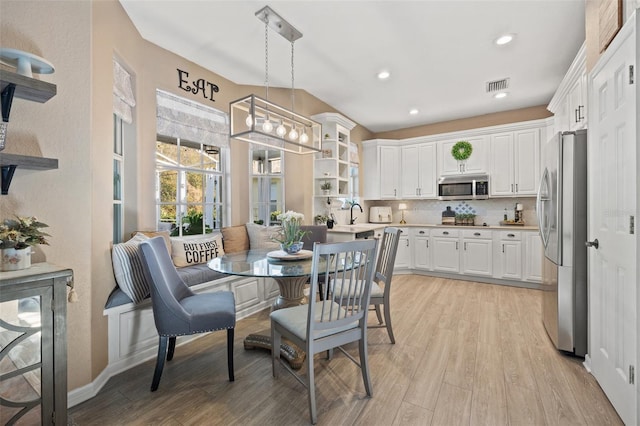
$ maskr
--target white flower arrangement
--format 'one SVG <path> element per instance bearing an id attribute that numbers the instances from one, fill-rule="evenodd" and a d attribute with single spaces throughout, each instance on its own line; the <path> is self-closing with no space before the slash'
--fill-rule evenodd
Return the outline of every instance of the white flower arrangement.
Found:
<path id="1" fill-rule="evenodd" d="M 285 247 L 289 247 L 294 244 L 300 242 L 304 236 L 309 232 L 307 231 L 301 231 L 300 227 L 304 219 L 304 215 L 290 210 L 277 216 L 277 219 L 281 221 L 282 225 L 282 230 L 279 234 L 278 238 L 274 238 L 274 240 L 279 242 Z"/>

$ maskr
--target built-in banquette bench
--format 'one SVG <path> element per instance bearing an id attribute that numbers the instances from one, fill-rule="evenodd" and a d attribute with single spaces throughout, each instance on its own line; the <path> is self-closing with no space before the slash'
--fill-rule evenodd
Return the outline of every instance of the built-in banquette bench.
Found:
<path id="1" fill-rule="evenodd" d="M 233 291 L 236 303 L 237 319 L 243 318 L 270 306 L 279 293 L 277 285 L 272 279 L 232 276 L 218 273 L 207 267 L 206 262 L 212 258 L 223 254 L 255 248 L 278 248 L 278 244 L 270 238 L 279 228 L 248 224 L 226 228 L 211 234 L 178 238 L 170 237 L 168 232 L 138 232 L 127 242 L 114 245 L 112 252 L 113 267 L 117 285 L 109 296 L 103 313 L 108 317 L 109 368 L 111 375 L 123 371 L 156 355 L 158 338 L 155 326 L 149 292 L 138 253 L 138 245 L 145 239 L 160 235 L 164 238 L 179 275 L 194 292 Z M 201 335 L 178 337 L 179 345 Z"/>

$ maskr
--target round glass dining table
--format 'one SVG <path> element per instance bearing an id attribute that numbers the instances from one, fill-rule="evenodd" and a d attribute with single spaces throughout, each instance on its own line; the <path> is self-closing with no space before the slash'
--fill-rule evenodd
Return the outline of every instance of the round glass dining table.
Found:
<path id="1" fill-rule="evenodd" d="M 271 249 L 256 249 L 228 254 L 212 259 L 208 264 L 209 268 L 221 273 L 243 276 L 273 278 L 277 282 L 280 292 L 273 305 L 274 310 L 303 304 L 308 302 L 304 292 L 305 286 L 311 274 L 312 260 L 312 252 L 308 250 L 301 250 L 298 254 L 287 255 L 282 251 L 275 251 Z"/>
<path id="2" fill-rule="evenodd" d="M 279 287 L 280 294 L 273 303 L 273 310 L 304 304 L 308 301 L 304 291 L 312 271 L 312 251 L 304 250 L 295 255 L 288 255 L 284 252 L 270 249 L 256 249 L 247 251 L 226 254 L 208 262 L 209 268 L 221 273 L 243 276 L 271 278 L 275 280 Z M 305 355 L 304 351 L 284 339 L 280 347 L 282 357 L 287 360 L 292 368 L 297 369 L 301 368 Z M 271 336 L 256 334 L 250 334 L 244 340 L 244 349 L 251 350 L 257 347 L 272 350 Z"/>

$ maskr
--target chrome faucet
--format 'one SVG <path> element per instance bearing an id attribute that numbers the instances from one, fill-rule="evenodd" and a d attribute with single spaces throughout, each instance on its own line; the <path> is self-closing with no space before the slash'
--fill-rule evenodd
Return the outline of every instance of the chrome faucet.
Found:
<path id="1" fill-rule="evenodd" d="M 363 213 L 363 210 L 361 206 L 357 203 L 353 203 L 351 206 L 350 211 L 350 225 L 352 225 L 354 224 L 357 217 L 355 219 L 353 216 L 353 209 L 356 205 L 357 206 L 360 208 L 361 213 Z"/>

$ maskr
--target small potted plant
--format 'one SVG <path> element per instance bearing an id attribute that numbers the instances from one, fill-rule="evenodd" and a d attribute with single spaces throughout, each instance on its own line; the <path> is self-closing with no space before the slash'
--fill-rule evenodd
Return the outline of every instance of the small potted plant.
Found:
<path id="1" fill-rule="evenodd" d="M 31 267 L 31 247 L 40 244 L 48 244 L 46 237 L 50 235 L 41 231 L 40 228 L 48 227 L 48 225 L 39 221 L 34 217 L 22 217 L 16 216 L 16 219 L 6 219 L 0 226 L 0 251 L 1 255 L 0 262 L 1 270 L 6 271 L 24 269 Z"/>
<path id="2" fill-rule="evenodd" d="M 322 191 L 323 189 L 324 194 L 328 194 L 331 191 L 332 187 L 332 186 L 331 182 L 327 181 L 325 181 L 320 187 Z"/>
<path id="3" fill-rule="evenodd" d="M 315 222 L 317 225 L 321 225 L 326 224 L 326 223 L 329 219 L 330 218 L 326 215 L 319 214 L 314 217 Z"/>

